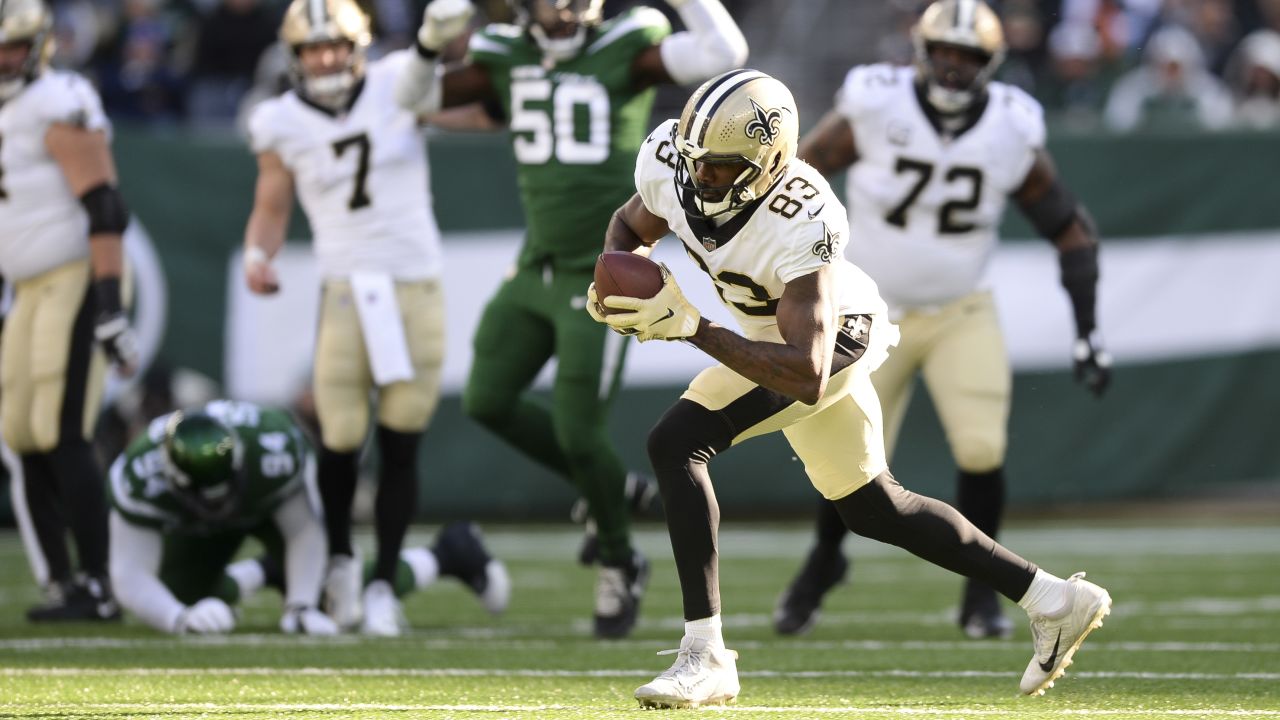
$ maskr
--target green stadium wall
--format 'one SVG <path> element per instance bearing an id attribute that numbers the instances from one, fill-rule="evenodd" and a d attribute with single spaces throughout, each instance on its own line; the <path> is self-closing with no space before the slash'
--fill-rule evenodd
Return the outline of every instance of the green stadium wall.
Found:
<path id="1" fill-rule="evenodd" d="M 1170 358 L 1120 362 L 1111 392 L 1100 402 L 1089 396 L 1062 370 L 1026 370 L 1016 374 L 1008 472 L 1011 503 L 1016 506 L 1207 495 L 1275 484 L 1280 474 L 1280 443 L 1272 441 L 1280 401 L 1280 344 L 1253 342 L 1225 351 L 1207 347 Z M 157 247 L 170 287 L 170 307 L 162 354 L 168 361 L 221 379 L 228 256 L 238 246 L 251 204 L 255 165 L 239 139 L 121 129 L 114 145 L 126 198 Z M 1280 235 L 1280 204 L 1275 197 L 1275 158 L 1280 157 L 1280 135 L 1232 134 L 1168 136 L 1058 136 L 1049 146 L 1065 178 L 1094 214 L 1108 245 L 1135 245 L 1147 238 L 1243 233 Z M 568 486 L 509 451 L 462 415 L 458 396 L 447 394 L 424 444 L 421 518 L 562 518 L 574 496 Z M 429 141 L 437 215 L 445 235 L 522 226 L 510 152 L 501 135 L 440 135 Z M 754 440 L 713 461 L 712 469 L 724 512 L 740 516 L 796 516 L 807 513 L 816 496 L 780 436 Z M 952 495 L 954 470 L 925 393 L 918 391 L 894 462 L 895 474 L 908 487 L 944 498 Z M 634 467 L 646 467 L 643 449 L 647 430 L 682 387 L 629 387 L 615 401 L 611 430 L 625 459 Z M 1033 232 L 1011 211 L 1004 233 L 1016 243 Z M 290 237 L 308 237 L 304 219 L 296 212 Z M 1231 293 L 1229 285 L 1204 288 L 1205 293 Z M 1188 344 L 1197 342 L 1196 327 L 1185 328 Z M 1256 310 L 1280 317 L 1280 306 Z"/>

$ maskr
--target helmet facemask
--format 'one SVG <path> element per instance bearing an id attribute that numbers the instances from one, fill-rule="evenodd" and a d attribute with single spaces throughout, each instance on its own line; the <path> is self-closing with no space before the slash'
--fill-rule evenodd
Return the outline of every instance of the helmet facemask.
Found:
<path id="1" fill-rule="evenodd" d="M 702 217 L 709 219 L 738 210 L 756 199 L 750 188 L 753 181 L 759 177 L 762 171 L 760 167 L 742 155 L 722 155 L 711 153 L 705 148 L 699 148 L 677 136 L 675 143 L 679 154 L 674 181 L 678 189 L 684 192 Z M 714 165 L 741 164 L 745 168 L 729 185 L 705 186 L 697 181 L 697 167 L 699 163 Z"/>
<path id="2" fill-rule="evenodd" d="M 306 72 L 301 59 L 306 44 L 295 48 L 294 53 L 299 79 L 295 85 L 302 94 L 312 101 L 325 107 L 336 109 L 345 107 L 349 102 L 353 92 L 363 75 L 365 60 L 363 50 L 349 43 L 349 52 L 346 60 L 337 71 L 315 74 Z"/>
<path id="3" fill-rule="evenodd" d="M 204 414 L 185 415 L 176 411 L 167 422 L 161 447 L 165 478 L 172 495 L 190 512 L 202 521 L 215 521 L 227 519 L 238 509 L 245 483 L 243 468 L 243 446 L 234 430 L 212 417 Z"/>
<path id="4" fill-rule="evenodd" d="M 10 71 L 0 74 L 0 104 L 15 97 L 25 86 L 41 74 L 48 65 L 54 50 L 52 36 L 53 16 L 41 0 L 10 0 L 0 3 L 0 46 L 26 45 L 26 54 L 20 65 Z"/>
<path id="5" fill-rule="evenodd" d="M 562 62 L 577 57 L 585 43 L 589 28 L 599 24 L 602 20 L 602 10 L 603 0 L 517 0 L 514 8 L 518 24 L 525 27 L 548 61 Z"/>
<path id="6" fill-rule="evenodd" d="M 963 113 L 980 98 L 1002 62 L 1006 52 L 1002 28 L 998 16 L 981 0 L 939 0 L 928 7 L 912 31 L 912 39 L 919 82 L 923 83 L 929 104 L 940 113 L 947 115 Z M 931 51 L 948 48 L 976 58 L 979 66 L 971 77 L 963 77 L 969 70 L 967 61 L 945 62 L 940 66 L 934 59 Z"/>

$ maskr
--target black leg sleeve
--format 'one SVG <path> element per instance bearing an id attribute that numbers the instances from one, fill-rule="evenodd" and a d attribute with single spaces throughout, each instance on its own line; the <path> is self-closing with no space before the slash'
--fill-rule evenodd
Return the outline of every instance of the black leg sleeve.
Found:
<path id="1" fill-rule="evenodd" d="M 820 500 L 816 517 L 816 550 L 833 555 L 840 552 L 842 544 L 849 531 L 837 510 L 834 503 L 824 498 Z"/>
<path id="2" fill-rule="evenodd" d="M 93 578 L 105 578 L 107 574 L 108 536 L 108 514 L 103 480 L 89 443 L 77 436 L 64 438 L 54 450 L 47 454 L 49 465 L 56 477 L 66 520 L 76 544 L 80 568 Z"/>
<path id="3" fill-rule="evenodd" d="M 377 538 L 377 553 L 373 577 L 394 584 L 397 565 L 403 541 L 417 508 L 418 485 L 417 462 L 418 446 L 421 432 L 402 433 L 378 425 L 376 435 L 381 458 L 380 478 L 375 505 L 375 522 Z"/>
<path id="4" fill-rule="evenodd" d="M 716 414 L 691 401 L 680 400 L 668 410 L 651 431 L 648 438 L 648 452 L 661 493 L 674 557 L 682 590 L 685 620 L 705 618 L 720 612 L 718 573 L 718 540 L 719 508 L 707 468 L 710 458 L 731 445 L 732 435 L 727 424 Z"/>
<path id="5" fill-rule="evenodd" d="M 834 502 L 849 529 L 860 535 L 900 547 L 938 566 L 985 583 L 1015 602 L 1024 596 L 1037 569 L 1036 565 L 1011 552 L 983 533 L 951 506 L 934 499 L 913 493 L 905 489 L 886 471 L 855 492 Z"/>
<path id="6" fill-rule="evenodd" d="M 957 497 L 956 508 L 981 531 L 992 538 L 998 537 L 1005 501 L 1005 482 L 1001 467 L 986 473 L 971 473 L 960 471 L 957 480 Z"/>
<path id="7" fill-rule="evenodd" d="M 26 509 L 30 517 L 40 551 L 43 555 L 48 568 L 50 582 L 66 583 L 71 580 L 71 564 L 65 538 L 66 528 L 59 507 L 59 494 L 56 480 L 49 465 L 46 453 L 21 455 Z"/>
<path id="8" fill-rule="evenodd" d="M 318 460 L 317 483 L 324 512 L 324 519 L 330 555 L 351 555 L 351 516 L 357 477 L 358 452 L 337 452 L 321 447 Z"/>

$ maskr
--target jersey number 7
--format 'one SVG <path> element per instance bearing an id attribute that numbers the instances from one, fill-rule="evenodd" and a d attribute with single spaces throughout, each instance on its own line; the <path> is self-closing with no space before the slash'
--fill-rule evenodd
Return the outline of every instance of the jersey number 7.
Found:
<path id="1" fill-rule="evenodd" d="M 358 148 L 357 168 L 353 190 L 348 203 L 348 209 L 354 210 L 371 205 L 371 200 L 366 191 L 366 184 L 369 168 L 370 142 L 367 133 L 360 133 L 335 141 L 332 145 L 336 157 L 342 157 L 348 148 L 354 146 Z"/>

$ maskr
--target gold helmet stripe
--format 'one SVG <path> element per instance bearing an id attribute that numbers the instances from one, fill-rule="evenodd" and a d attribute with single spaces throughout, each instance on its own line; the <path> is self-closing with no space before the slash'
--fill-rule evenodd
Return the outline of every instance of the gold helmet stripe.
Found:
<path id="1" fill-rule="evenodd" d="M 768 76 L 756 70 L 742 69 L 725 75 L 700 98 L 687 129 L 685 140 L 692 142 L 699 147 L 703 147 L 707 130 L 711 120 L 722 103 L 739 88 L 754 80 Z"/>

